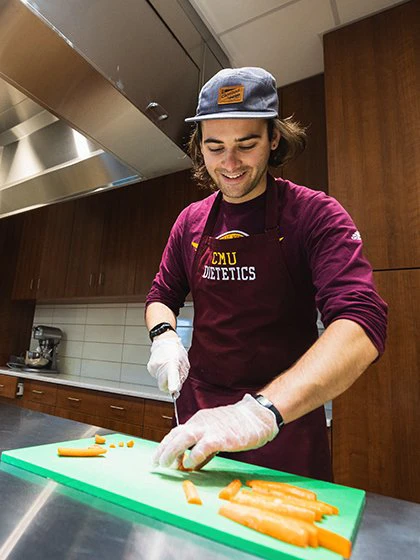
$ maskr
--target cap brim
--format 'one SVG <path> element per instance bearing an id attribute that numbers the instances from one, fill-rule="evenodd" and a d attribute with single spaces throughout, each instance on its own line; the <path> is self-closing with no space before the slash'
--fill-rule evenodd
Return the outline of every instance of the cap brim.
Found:
<path id="1" fill-rule="evenodd" d="M 228 119 L 239 119 L 266 118 L 266 119 L 279 117 L 277 111 L 253 112 L 245 112 L 235 111 L 233 112 L 221 112 L 210 114 L 202 115 L 186 118 L 184 122 L 197 122 L 205 120 Z"/>

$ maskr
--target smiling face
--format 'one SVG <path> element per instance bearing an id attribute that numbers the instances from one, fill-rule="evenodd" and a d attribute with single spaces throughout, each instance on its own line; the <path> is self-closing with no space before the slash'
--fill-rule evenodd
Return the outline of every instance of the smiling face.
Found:
<path id="1" fill-rule="evenodd" d="M 267 123 L 266 119 L 216 119 L 202 121 L 201 126 L 202 135 L 201 150 L 207 170 L 213 181 L 222 193 L 225 200 L 232 203 L 241 203 L 252 199 L 263 193 L 266 188 L 266 176 L 270 151 L 276 148 L 280 139 L 280 133 L 275 129 L 273 139 L 269 140 Z"/>

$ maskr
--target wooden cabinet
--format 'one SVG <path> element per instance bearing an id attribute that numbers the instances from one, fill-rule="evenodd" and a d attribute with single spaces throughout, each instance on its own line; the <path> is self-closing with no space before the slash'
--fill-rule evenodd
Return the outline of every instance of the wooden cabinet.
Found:
<path id="1" fill-rule="evenodd" d="M 16 399 L 17 385 L 17 378 L 12 376 L 4 375 L 0 374 L 0 397 L 12 399 Z"/>
<path id="2" fill-rule="evenodd" d="M 74 212 L 74 202 L 68 202 L 30 211 L 25 214 L 13 292 L 13 299 L 36 299 L 57 298 L 63 296 L 66 276 L 73 224 Z"/>
<path id="3" fill-rule="evenodd" d="M 174 408 L 172 403 L 160 401 L 145 401 L 143 437 L 153 441 L 161 441 L 166 434 L 172 429 L 172 420 L 174 412 Z"/>
<path id="4" fill-rule="evenodd" d="M 14 285 L 12 295 L 13 299 L 36 299 L 36 294 L 38 283 L 40 266 L 47 216 L 48 213 L 46 208 L 41 208 L 25 213 L 21 238 L 19 248 L 19 255 L 16 268 Z"/>

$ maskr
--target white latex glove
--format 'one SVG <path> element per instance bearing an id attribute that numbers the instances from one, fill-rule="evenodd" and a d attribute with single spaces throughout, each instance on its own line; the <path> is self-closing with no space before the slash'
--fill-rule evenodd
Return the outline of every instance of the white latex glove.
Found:
<path id="1" fill-rule="evenodd" d="M 261 447 L 273 439 L 279 431 L 274 413 L 257 402 L 250 394 L 246 394 L 241 401 L 232 405 L 200 410 L 185 423 L 173 429 L 162 441 L 154 453 L 153 460 L 154 466 L 170 467 L 176 459 L 178 465 L 181 460 L 183 454 L 189 447 L 194 446 L 189 455 L 184 459 L 183 464 L 185 468 L 193 468 L 205 462 L 208 457 L 220 451 L 232 452 L 249 450 Z"/>
<path id="2" fill-rule="evenodd" d="M 151 355 L 148 363 L 147 368 L 151 376 L 157 379 L 159 390 L 171 393 L 179 393 L 184 382 L 188 376 L 190 366 L 187 352 L 182 343 L 180 338 L 178 336 L 169 338 L 155 338 L 151 346 Z"/>

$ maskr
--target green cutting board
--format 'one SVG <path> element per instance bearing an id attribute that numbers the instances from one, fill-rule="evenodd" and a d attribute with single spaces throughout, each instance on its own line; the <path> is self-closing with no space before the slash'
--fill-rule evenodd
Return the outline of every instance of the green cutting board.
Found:
<path id="1" fill-rule="evenodd" d="M 57 447 L 86 447 L 92 444 L 94 438 L 90 438 L 7 451 L 2 452 L 1 460 L 66 485 L 227 545 L 267 559 L 337 560 L 341 556 L 323 548 L 300 548 L 261 534 L 217 514 L 223 501 L 218 498 L 219 491 L 237 477 L 244 483 L 249 479 L 264 479 L 291 483 L 316 492 L 319 500 L 328 502 L 340 508 L 340 514 L 326 518 L 321 525 L 354 541 L 365 500 L 365 492 L 360 490 L 217 457 L 212 460 L 201 472 L 185 473 L 173 469 L 151 468 L 151 458 L 157 443 L 118 434 L 106 435 L 106 447 L 109 451 L 103 456 L 88 458 L 58 457 Z M 182 481 L 187 478 L 192 480 L 198 489 L 203 505 L 191 505 L 186 502 L 182 487 Z M 128 442 L 132 438 L 136 444 L 131 448 L 118 446 L 119 441 Z M 109 449 L 110 442 L 117 445 L 115 449 Z"/>

